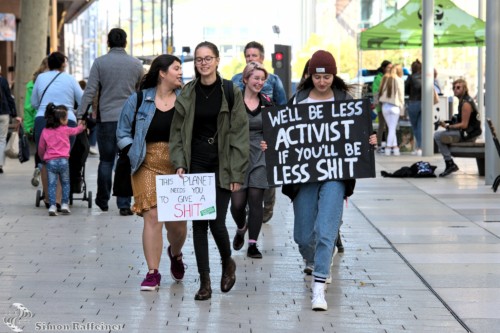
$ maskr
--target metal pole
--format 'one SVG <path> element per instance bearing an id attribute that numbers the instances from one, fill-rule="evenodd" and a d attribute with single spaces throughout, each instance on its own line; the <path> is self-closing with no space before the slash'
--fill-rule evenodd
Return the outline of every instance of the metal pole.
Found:
<path id="1" fill-rule="evenodd" d="M 483 69 L 484 59 L 484 48 L 479 46 L 478 51 L 478 81 L 477 98 L 478 108 L 482 123 L 483 127 L 483 132 L 486 128 L 485 124 L 484 101 L 484 93 L 483 95 L 484 87 L 484 73 Z M 484 0 L 478 0 L 478 18 L 484 21 Z"/>
<path id="2" fill-rule="evenodd" d="M 133 50 L 134 40 L 133 36 L 134 32 L 133 25 L 133 0 L 130 0 L 130 39 L 129 37 L 130 43 L 130 55 L 133 56 Z"/>
<path id="3" fill-rule="evenodd" d="M 498 19 L 500 16 L 500 2 L 497 0 L 488 0 L 486 10 L 486 69 L 486 92 L 485 96 L 486 106 L 486 118 L 490 118 L 497 132 L 500 130 L 500 119 L 497 108 L 500 104 L 499 84 L 500 80 L 500 66 L 498 61 L 500 53 L 500 24 Z M 492 185 L 496 177 L 500 172 L 500 167 L 499 156 L 493 143 L 490 131 L 487 128 L 485 136 L 485 185 Z"/>
<path id="4" fill-rule="evenodd" d="M 422 23 L 423 49 L 422 90 L 421 124 L 422 136 L 422 151 L 424 156 L 431 156 L 434 154 L 433 137 L 433 112 L 434 66 L 433 58 L 434 40 L 434 0 L 422 0 L 423 12 Z"/>

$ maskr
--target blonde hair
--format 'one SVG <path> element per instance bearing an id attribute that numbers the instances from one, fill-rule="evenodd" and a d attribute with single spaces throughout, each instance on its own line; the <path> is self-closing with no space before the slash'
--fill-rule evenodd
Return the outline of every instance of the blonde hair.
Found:
<path id="1" fill-rule="evenodd" d="M 259 63 L 254 61 L 250 61 L 245 67 L 243 71 L 243 78 L 244 80 L 248 80 L 255 70 L 259 70 L 263 72 L 266 80 L 268 77 L 268 73 L 267 71 L 262 64 Z"/>
<path id="2" fill-rule="evenodd" d="M 396 78 L 399 77 L 401 78 L 403 76 L 403 72 L 402 65 L 400 64 L 395 64 L 391 69 L 390 73 L 385 74 L 383 77 L 381 82 L 379 91 L 382 93 L 384 89 L 386 84 L 387 86 L 387 96 L 390 98 L 392 95 L 394 89 L 395 92 L 396 82 Z"/>

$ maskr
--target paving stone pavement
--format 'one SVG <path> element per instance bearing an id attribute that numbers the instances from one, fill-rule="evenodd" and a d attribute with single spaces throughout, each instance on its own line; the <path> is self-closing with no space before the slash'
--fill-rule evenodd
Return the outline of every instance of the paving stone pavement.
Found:
<path id="1" fill-rule="evenodd" d="M 163 275 L 161 288 L 156 292 L 140 292 L 139 286 L 147 270 L 141 244 L 142 219 L 136 216 L 121 217 L 113 201 L 108 212 L 102 212 L 94 205 L 89 209 L 86 202 L 74 200 L 70 216 L 49 217 L 45 208 L 35 206 L 35 188 L 31 186 L 32 161 L 21 165 L 9 159 L 0 178 L 0 318 L 0 332 L 14 332 L 13 324 L 27 332 L 44 331 L 58 332 L 79 330 L 114 332 L 411 332 L 498 332 L 500 325 L 499 305 L 500 301 L 500 210 L 497 196 L 477 173 L 473 159 L 456 159 L 461 170 L 448 178 L 410 179 L 381 178 L 380 170 L 392 171 L 422 159 L 438 165 L 438 174 L 444 165 L 439 156 L 423 157 L 410 156 L 388 157 L 376 155 L 377 178 L 360 180 L 344 211 L 344 223 L 341 229 L 346 252 L 335 256 L 332 272 L 333 281 L 327 292 L 328 312 L 311 311 L 310 278 L 301 273 L 304 266 L 293 238 L 293 209 L 288 199 L 279 193 L 273 219 L 263 226 L 258 244 L 264 259 L 246 258 L 246 247 L 233 253 L 237 266 L 237 282 L 227 295 L 220 291 L 220 261 L 212 238 L 210 242 L 213 296 L 210 301 L 193 301 L 198 287 L 198 277 L 190 229 L 183 253 L 188 268 L 183 283 L 176 283 L 169 277 L 169 258 L 164 252 L 160 269 Z M 87 186 L 95 198 L 97 158 L 90 155 L 86 167 Z M 235 225 L 228 214 L 227 223 L 231 240 L 234 235 Z"/>

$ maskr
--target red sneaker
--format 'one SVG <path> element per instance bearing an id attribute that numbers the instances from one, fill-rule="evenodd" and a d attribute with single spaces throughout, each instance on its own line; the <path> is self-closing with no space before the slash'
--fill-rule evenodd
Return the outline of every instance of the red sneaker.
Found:
<path id="1" fill-rule="evenodd" d="M 161 274 L 157 271 L 159 270 L 154 270 L 154 272 L 152 273 L 147 273 L 146 277 L 141 284 L 141 291 L 154 291 L 160 288 Z"/>
<path id="2" fill-rule="evenodd" d="M 169 246 L 167 250 L 167 252 L 171 262 L 170 270 L 172 278 L 177 282 L 182 281 L 183 278 L 185 273 L 185 263 L 184 265 L 182 258 L 183 258 L 182 251 L 179 255 L 175 256 L 174 257 L 171 253 L 171 246 Z"/>

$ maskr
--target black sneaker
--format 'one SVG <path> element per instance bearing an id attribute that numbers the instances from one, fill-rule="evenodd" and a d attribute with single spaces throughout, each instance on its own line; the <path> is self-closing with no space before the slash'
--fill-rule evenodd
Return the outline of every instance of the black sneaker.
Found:
<path id="1" fill-rule="evenodd" d="M 243 247 L 245 239 L 244 238 L 244 234 L 245 233 L 241 234 L 237 232 L 236 233 L 233 240 L 233 249 L 237 251 L 241 249 Z"/>
<path id="2" fill-rule="evenodd" d="M 256 244 L 254 242 L 253 244 L 249 244 L 247 252 L 247 257 L 253 258 L 260 259 L 262 258 L 262 254 L 258 249 Z"/>
<path id="3" fill-rule="evenodd" d="M 459 170 L 458 166 L 455 164 L 453 164 L 449 166 L 438 176 L 440 177 L 444 177 L 449 175 L 450 174 Z"/>
<path id="4" fill-rule="evenodd" d="M 120 208 L 120 215 L 123 216 L 133 215 L 133 213 L 131 209 L 129 208 Z"/>

